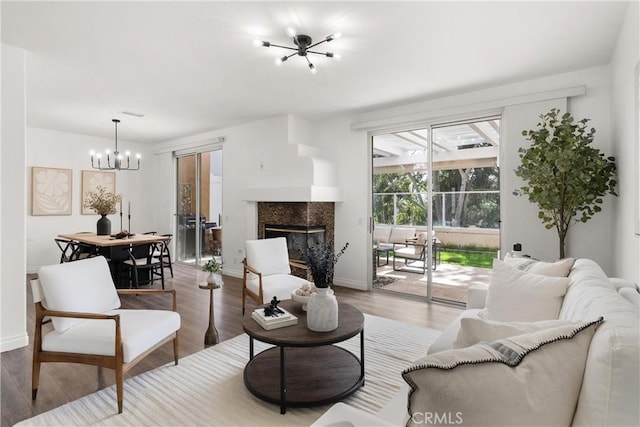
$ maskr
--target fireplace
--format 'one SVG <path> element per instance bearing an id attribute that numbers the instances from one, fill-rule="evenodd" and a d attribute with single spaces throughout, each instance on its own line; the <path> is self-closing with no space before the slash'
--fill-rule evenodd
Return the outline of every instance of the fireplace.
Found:
<path id="1" fill-rule="evenodd" d="M 296 251 L 292 251 L 292 237 L 303 239 L 308 245 L 308 241 L 319 241 L 326 245 L 333 244 L 334 236 L 335 211 L 334 202 L 258 202 L 258 225 L 257 234 L 259 239 L 271 237 L 286 237 L 289 250 L 289 256 L 291 260 L 300 261 L 300 256 Z M 307 274 L 306 269 L 291 268 L 294 275 L 306 278 Z"/>
<path id="2" fill-rule="evenodd" d="M 316 245 L 319 244 L 325 245 L 326 237 L 326 225 L 313 225 L 307 226 L 291 225 L 265 224 L 264 229 L 264 238 L 286 237 L 289 259 L 297 262 L 304 263 L 301 256 L 294 243 L 295 240 L 300 246 L 304 247 L 310 244 Z"/>

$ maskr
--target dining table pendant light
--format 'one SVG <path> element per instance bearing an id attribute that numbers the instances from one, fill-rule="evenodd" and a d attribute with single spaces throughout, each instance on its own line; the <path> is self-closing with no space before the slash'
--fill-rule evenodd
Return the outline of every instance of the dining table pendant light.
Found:
<path id="1" fill-rule="evenodd" d="M 112 170 L 118 171 L 123 170 L 130 170 L 134 171 L 140 169 L 140 154 L 136 154 L 137 163 L 135 167 L 131 167 L 130 159 L 131 155 L 129 151 L 125 151 L 124 156 L 118 151 L 117 127 L 120 120 L 118 119 L 112 119 L 115 125 L 115 149 L 112 154 L 108 149 L 105 153 L 106 159 L 106 166 L 101 162 L 102 156 L 100 153 L 96 154 L 93 150 L 90 154 L 91 158 L 91 165 L 94 169 L 111 171 Z"/>

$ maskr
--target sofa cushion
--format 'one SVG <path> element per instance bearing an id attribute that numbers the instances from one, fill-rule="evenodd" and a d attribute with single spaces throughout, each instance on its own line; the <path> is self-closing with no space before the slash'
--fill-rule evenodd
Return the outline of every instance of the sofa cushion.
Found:
<path id="1" fill-rule="evenodd" d="M 375 225 L 373 235 L 373 239 L 377 244 L 384 243 L 390 243 L 390 238 L 392 227 L 383 225 Z"/>
<path id="2" fill-rule="evenodd" d="M 467 318 L 477 318 L 482 310 L 480 309 L 471 309 L 463 311 L 451 324 L 449 324 L 446 328 L 430 346 L 427 351 L 428 355 L 451 349 L 453 348 L 453 343 L 456 339 L 460 329 L 462 319 Z"/>
<path id="3" fill-rule="evenodd" d="M 77 261 L 41 267 L 38 274 L 43 296 L 42 303 L 49 310 L 74 312 L 95 313 L 103 313 L 120 307 L 120 302 L 107 261 L 104 257 L 94 257 Z M 51 320 L 57 332 L 62 332 L 78 323 L 84 319 L 55 317 Z"/>
<path id="4" fill-rule="evenodd" d="M 410 419 L 407 425 L 446 425 L 451 423 L 474 426 L 559 425 L 570 426 L 578 398 L 590 342 L 595 330 L 603 320 L 594 321 L 554 328 L 460 349 L 446 351 L 430 355 L 420 360 L 401 374 L 411 388 L 408 404 Z"/>
<path id="5" fill-rule="evenodd" d="M 392 243 L 402 243 L 402 244 L 406 243 L 408 239 L 412 239 L 415 238 L 416 229 L 411 227 L 407 228 L 408 227 L 393 227 L 390 235 L 389 242 Z"/>
<path id="6" fill-rule="evenodd" d="M 511 266 L 523 271 L 530 273 L 556 277 L 566 277 L 568 276 L 575 261 L 575 258 L 567 258 L 554 262 L 547 262 L 535 260 L 531 258 L 521 257 L 514 257 L 510 254 L 507 254 L 504 259 L 504 262 Z"/>
<path id="7" fill-rule="evenodd" d="M 493 264 L 485 309 L 482 316 L 488 320 L 507 321 L 520 321 L 527 322 L 554 319 L 558 318 L 563 299 L 570 281 L 563 277 L 551 277 L 535 274 L 526 273 L 510 266 L 496 259 Z"/>
<path id="8" fill-rule="evenodd" d="M 472 317 L 461 318 L 461 326 L 456 339 L 453 344 L 453 348 L 465 348 L 483 342 L 493 341 L 519 335 L 530 333 L 562 326 L 572 325 L 576 326 L 578 322 L 566 320 L 547 320 L 535 322 L 501 322 Z"/>
<path id="9" fill-rule="evenodd" d="M 577 259 L 570 274 L 571 284 L 566 294 L 560 315 L 560 319 L 581 320 L 603 316 L 606 320 L 593 337 L 588 357 L 579 400 L 574 419 L 574 425 L 606 425 L 611 426 L 640 425 L 640 415 L 637 400 L 640 393 L 640 321 L 637 310 L 626 300 L 616 292 L 615 288 L 600 267 L 594 261 L 586 259 Z"/>

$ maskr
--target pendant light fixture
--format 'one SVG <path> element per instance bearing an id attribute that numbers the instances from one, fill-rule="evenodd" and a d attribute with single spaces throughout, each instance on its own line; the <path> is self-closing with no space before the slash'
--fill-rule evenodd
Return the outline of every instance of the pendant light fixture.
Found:
<path id="1" fill-rule="evenodd" d="M 294 51 L 293 53 L 279 57 L 276 61 L 276 65 L 280 65 L 293 56 L 297 55 L 305 58 L 311 73 L 316 74 L 317 70 L 316 68 L 309 58 L 309 54 L 319 55 L 331 58 L 339 59 L 340 55 L 330 52 L 320 52 L 311 49 L 323 43 L 330 42 L 342 36 L 340 33 L 331 34 L 319 42 L 313 43 L 312 39 L 310 36 L 302 34 L 297 35 L 295 31 L 291 27 L 287 31 L 289 35 L 292 39 L 295 46 L 286 46 L 272 43 L 268 41 L 262 41 L 258 40 L 254 41 L 254 46 L 275 47 Z"/>
<path id="2" fill-rule="evenodd" d="M 131 170 L 135 171 L 140 169 L 140 154 L 136 154 L 137 163 L 137 167 L 131 167 L 130 162 L 130 151 L 125 151 L 124 156 L 118 151 L 117 128 L 120 119 L 112 119 L 115 125 L 115 149 L 112 154 L 108 148 L 105 153 L 106 157 L 106 165 L 101 164 L 102 156 L 99 152 L 97 155 L 94 151 L 91 151 L 91 164 L 92 168 L 100 170 L 113 170 L 117 171 L 124 170 Z M 96 161 L 94 164 L 94 156 Z M 113 166 L 111 161 L 113 158 Z"/>

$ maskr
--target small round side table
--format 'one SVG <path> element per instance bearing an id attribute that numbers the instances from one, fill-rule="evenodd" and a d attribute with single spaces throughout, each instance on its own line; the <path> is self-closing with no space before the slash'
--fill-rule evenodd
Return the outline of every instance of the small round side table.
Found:
<path id="1" fill-rule="evenodd" d="M 203 282 L 199 284 L 199 289 L 208 289 L 210 293 L 210 302 L 209 323 L 208 328 L 205 333 L 204 342 L 205 348 L 217 344 L 219 341 L 219 337 L 218 332 L 215 326 L 214 313 L 214 307 L 213 290 L 222 287 L 218 284 L 214 283 Z"/>

